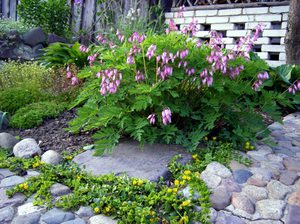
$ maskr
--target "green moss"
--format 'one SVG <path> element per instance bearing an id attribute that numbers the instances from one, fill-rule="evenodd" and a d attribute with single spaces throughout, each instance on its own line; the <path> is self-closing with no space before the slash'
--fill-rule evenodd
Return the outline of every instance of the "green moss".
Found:
<path id="1" fill-rule="evenodd" d="M 66 103 L 56 102 L 58 101 L 53 101 L 49 102 L 45 101 L 45 102 L 32 103 L 16 111 L 9 124 L 13 127 L 20 128 L 24 129 L 31 128 L 41 125 L 44 119 L 57 117 L 60 113 L 66 109 Z"/>

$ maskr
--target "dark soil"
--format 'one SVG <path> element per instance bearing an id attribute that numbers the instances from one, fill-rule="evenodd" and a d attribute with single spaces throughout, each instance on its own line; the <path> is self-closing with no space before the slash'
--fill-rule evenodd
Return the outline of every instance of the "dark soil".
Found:
<path id="1" fill-rule="evenodd" d="M 67 151 L 71 152 L 80 149 L 84 146 L 92 144 L 93 142 L 91 138 L 92 133 L 89 132 L 77 134 L 73 134 L 69 132 L 64 130 L 64 129 L 68 127 L 68 122 L 73 119 L 76 115 L 75 109 L 70 111 L 66 111 L 59 116 L 59 117 L 55 119 L 51 119 L 44 121 L 42 125 L 38 127 L 30 129 L 25 130 L 15 129 L 10 128 L 5 131 L 15 136 L 20 136 L 21 139 L 28 138 L 32 138 L 36 140 L 39 144 L 42 150 L 45 151 L 50 150 L 50 149 L 58 152 Z"/>

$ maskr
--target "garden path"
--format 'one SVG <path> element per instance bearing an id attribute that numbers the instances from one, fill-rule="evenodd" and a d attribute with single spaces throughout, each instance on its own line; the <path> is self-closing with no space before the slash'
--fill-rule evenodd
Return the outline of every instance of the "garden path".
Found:
<path id="1" fill-rule="evenodd" d="M 293 224 L 300 223 L 300 119 L 300 112 L 285 116 L 283 124 L 275 123 L 268 127 L 272 131 L 271 135 L 277 143 L 277 146 L 272 147 L 262 144 L 258 144 L 255 150 L 247 152 L 245 155 L 253 160 L 253 164 L 249 168 L 233 160 L 230 165 L 231 170 L 216 162 L 209 164 L 205 170 L 201 173 L 201 177 L 212 191 L 211 200 L 212 205 L 211 212 L 212 223 L 223 224 L 278 224 L 282 223 Z M 21 223 L 42 223 L 53 224 L 57 223 L 72 224 L 90 223 L 93 224 L 107 224 L 116 223 L 118 222 L 102 215 L 94 215 L 90 207 L 81 207 L 77 212 L 66 212 L 56 208 L 46 211 L 45 208 L 32 205 L 33 197 L 27 199 L 21 194 L 17 194 L 12 198 L 8 198 L 5 193 L 6 189 L 17 184 L 24 182 L 27 177 L 39 174 L 35 171 L 29 171 L 25 177 L 21 177 L 5 169 L 0 169 L 0 224 L 12 223 L 16 224 Z M 55 198 L 71 192 L 69 188 L 60 184 L 56 184 L 51 187 L 51 193 Z M 183 191 L 185 196 L 189 195 L 188 188 Z"/>

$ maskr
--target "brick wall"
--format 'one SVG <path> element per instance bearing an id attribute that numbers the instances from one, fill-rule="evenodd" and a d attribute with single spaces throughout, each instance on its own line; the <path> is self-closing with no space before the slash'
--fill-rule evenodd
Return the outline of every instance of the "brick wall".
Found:
<path id="1" fill-rule="evenodd" d="M 234 46 L 238 38 L 248 33 L 259 23 L 265 24 L 265 29 L 256 43 L 254 50 L 261 58 L 266 60 L 270 66 L 277 66 L 285 63 L 286 58 L 284 42 L 284 38 L 286 33 L 289 7 L 287 4 L 282 6 L 270 6 L 245 8 L 217 9 L 207 9 L 203 10 L 198 8 L 194 9 L 190 7 L 183 12 L 183 18 L 176 18 L 177 12 L 170 12 L 165 14 L 166 18 L 166 23 L 169 23 L 169 19 L 173 19 L 180 29 L 190 23 L 193 19 L 197 20 L 199 30 L 196 34 L 196 36 L 204 40 L 208 40 L 210 31 L 215 30 L 223 34 L 225 44 L 227 49 L 232 49 Z"/>

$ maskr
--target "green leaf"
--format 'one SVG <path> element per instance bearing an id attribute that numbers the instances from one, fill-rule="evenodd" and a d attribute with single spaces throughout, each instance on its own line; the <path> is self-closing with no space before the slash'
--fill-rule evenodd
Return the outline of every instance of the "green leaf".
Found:
<path id="1" fill-rule="evenodd" d="M 277 66 L 276 70 L 281 79 L 286 83 L 290 85 L 292 84 L 290 83 L 292 71 L 294 69 L 295 65 L 282 65 L 278 67 Z"/>

